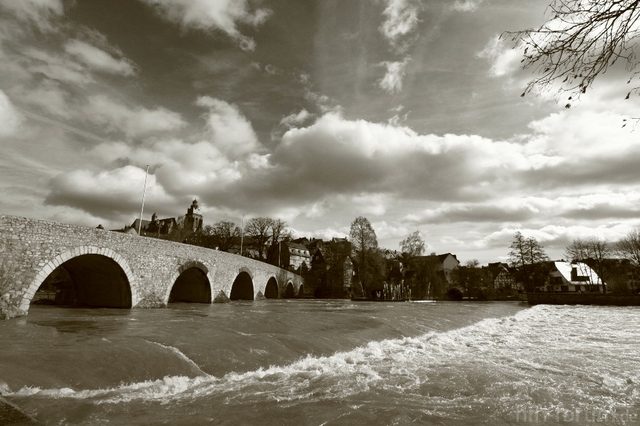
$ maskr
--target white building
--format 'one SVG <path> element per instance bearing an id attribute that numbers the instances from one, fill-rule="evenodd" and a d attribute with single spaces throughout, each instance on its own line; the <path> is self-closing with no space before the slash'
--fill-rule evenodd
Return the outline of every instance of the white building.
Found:
<path id="1" fill-rule="evenodd" d="M 580 262 L 571 263 L 562 261 L 551 262 L 553 266 L 550 272 L 549 282 L 545 287 L 545 291 L 554 292 L 603 292 L 605 284 L 594 270 L 584 263 Z"/>

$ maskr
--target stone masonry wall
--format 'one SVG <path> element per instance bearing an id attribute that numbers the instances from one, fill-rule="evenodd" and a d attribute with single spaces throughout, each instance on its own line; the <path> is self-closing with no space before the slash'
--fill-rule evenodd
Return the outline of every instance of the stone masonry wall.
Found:
<path id="1" fill-rule="evenodd" d="M 204 271 L 210 283 L 212 299 L 228 300 L 234 280 L 241 271 L 247 272 L 253 279 L 254 297 L 265 294 L 265 287 L 270 278 L 275 277 L 281 297 L 288 282 L 292 282 L 297 291 L 302 283 L 301 277 L 271 265 L 248 258 L 195 246 L 92 228 L 4 215 L 0 215 L 0 318 L 9 318 L 27 313 L 31 299 L 45 278 L 58 266 L 71 258 L 85 254 L 97 254 L 109 257 L 118 263 L 129 280 L 133 307 L 151 307 L 166 306 L 171 289 L 176 279 L 185 268 L 195 266 Z"/>

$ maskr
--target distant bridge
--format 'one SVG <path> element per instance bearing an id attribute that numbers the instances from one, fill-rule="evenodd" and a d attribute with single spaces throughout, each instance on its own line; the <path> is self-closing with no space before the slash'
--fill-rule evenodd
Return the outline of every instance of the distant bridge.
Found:
<path id="1" fill-rule="evenodd" d="M 272 265 L 237 255 L 185 244 L 92 228 L 4 215 L 0 215 L 0 318 L 9 318 L 27 314 L 31 301 L 42 284 L 56 268 L 62 267 L 72 283 L 76 303 L 84 306 L 125 308 L 142 307 L 164 307 L 171 301 L 198 302 L 205 303 L 300 296 L 304 294 L 303 280 L 300 276 Z"/>

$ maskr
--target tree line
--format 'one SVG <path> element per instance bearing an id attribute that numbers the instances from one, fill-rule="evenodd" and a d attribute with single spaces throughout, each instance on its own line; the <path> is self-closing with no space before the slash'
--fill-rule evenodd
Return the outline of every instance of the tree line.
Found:
<path id="1" fill-rule="evenodd" d="M 398 296 L 419 299 L 436 297 L 458 299 L 464 296 L 482 300 L 489 300 L 498 296 L 490 272 L 473 259 L 454 269 L 448 277 L 444 275 L 436 255 L 424 256 L 426 244 L 419 231 L 414 231 L 399 243 L 400 253 L 391 256 L 379 247 L 376 233 L 367 217 L 359 216 L 351 223 L 348 239 L 349 246 L 329 245 L 323 251 L 325 264 L 322 270 L 314 270 L 313 265 L 307 265 L 307 270 L 302 271 L 313 285 L 320 286 L 324 282 L 342 282 L 341 265 L 347 255 L 353 262 L 354 274 L 352 278 L 353 295 L 357 297 L 368 297 L 386 292 L 393 292 Z M 259 217 L 248 220 L 243 229 L 230 221 L 220 221 L 207 226 L 187 239 L 188 243 L 223 251 L 238 250 L 238 245 L 244 237 L 243 254 L 280 266 L 280 243 L 291 241 L 293 236 L 285 221 L 266 217 Z M 640 266 L 640 231 L 634 230 L 613 244 L 597 237 L 576 238 L 565 248 L 565 258 L 571 262 L 585 262 L 609 285 L 609 289 L 624 291 L 632 263 Z M 541 244 L 533 237 L 526 237 L 520 232 L 516 232 L 509 248 L 508 261 L 513 278 L 524 286 L 526 291 L 532 291 L 539 285 L 546 282 L 549 276 L 550 260 Z M 328 297 L 328 290 L 320 293 Z"/>
<path id="2" fill-rule="evenodd" d="M 220 221 L 210 225 L 205 225 L 202 230 L 190 236 L 186 242 L 191 244 L 227 252 L 234 250 L 241 251 L 241 255 L 253 257 L 259 260 L 269 260 L 277 254 L 278 244 L 292 239 L 292 232 L 288 229 L 285 221 L 266 217 L 251 218 L 242 228 L 232 221 Z M 249 255 L 251 249 L 253 255 Z"/>
<path id="3" fill-rule="evenodd" d="M 367 218 L 359 216 L 351 224 L 349 238 L 352 244 L 352 253 L 355 261 L 354 292 L 356 296 L 413 299 L 440 298 L 444 297 L 448 288 L 447 279 L 439 267 L 439 261 L 434 252 L 424 257 L 426 244 L 418 230 L 414 231 L 399 243 L 400 253 L 395 256 L 385 256 L 385 251 L 379 248 L 375 231 Z"/>
<path id="4" fill-rule="evenodd" d="M 329 288 L 336 283 L 342 283 L 345 279 L 342 264 L 347 256 L 353 261 L 353 275 L 351 279 L 354 296 L 369 297 L 376 292 L 393 292 L 404 297 L 420 298 L 442 296 L 447 289 L 445 277 L 437 272 L 435 253 L 430 256 L 423 256 L 426 244 L 417 230 L 400 242 L 401 253 L 396 257 L 385 255 L 385 250 L 379 247 L 376 233 L 367 217 L 359 216 L 351 223 L 347 244 L 325 244 L 323 251 L 324 264 L 321 268 L 308 265 L 306 270 L 299 271 L 312 286 L 322 287 L 322 283 Z M 293 236 L 285 221 L 266 217 L 251 218 L 242 228 L 232 221 L 220 221 L 213 224 L 204 226 L 202 230 L 191 235 L 184 241 L 191 244 L 227 252 L 232 251 L 237 252 L 242 244 L 242 254 L 263 261 L 280 266 L 280 243 L 292 241 Z M 328 297 L 331 291 L 324 289 L 319 295 Z"/>
<path id="5" fill-rule="evenodd" d="M 585 262 L 608 285 L 603 287 L 605 292 L 609 289 L 618 292 L 627 292 L 633 290 L 628 288 L 629 277 L 634 275 L 635 267 L 640 266 L 640 231 L 632 230 L 616 242 L 609 242 L 602 238 L 594 236 L 574 239 L 565 249 L 564 255 L 569 262 Z M 522 283 L 527 291 L 534 291 L 536 285 L 545 283 L 549 273 L 549 258 L 546 254 L 542 245 L 533 237 L 524 237 L 521 232 L 517 232 L 511 245 L 508 259 L 510 264 L 514 269 L 515 279 Z"/>

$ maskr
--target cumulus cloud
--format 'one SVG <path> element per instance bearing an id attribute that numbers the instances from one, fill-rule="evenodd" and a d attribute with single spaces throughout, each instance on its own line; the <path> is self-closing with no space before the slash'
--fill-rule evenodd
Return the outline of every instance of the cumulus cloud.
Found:
<path id="1" fill-rule="evenodd" d="M 110 219 L 118 218 L 125 212 L 135 212 L 139 208 L 145 176 L 145 169 L 133 166 L 126 166 L 118 169 L 96 172 L 85 170 L 80 170 L 64 173 L 54 178 L 51 182 L 51 191 L 44 203 L 52 205 L 63 205 L 77 208 L 99 217 Z M 154 175 L 150 174 L 147 180 L 146 192 L 148 197 L 158 204 L 165 203 L 169 200 L 162 186 L 158 184 Z"/>
<path id="2" fill-rule="evenodd" d="M 53 205 L 64 205 L 85 210 L 89 213 L 105 218 L 114 218 L 127 213 L 137 197 L 126 192 L 145 165 L 150 165 L 152 170 L 151 191 L 148 196 L 151 205 L 160 206 L 157 210 L 169 212 L 182 207 L 186 199 L 194 196 L 206 202 L 212 198 L 222 208 L 233 207 L 233 202 L 224 203 L 222 199 L 216 199 L 217 195 L 233 192 L 235 184 L 245 176 L 270 167 L 251 125 L 237 107 L 220 100 L 208 97 L 200 97 L 196 104 L 208 110 L 203 116 L 206 120 L 199 134 L 203 139 L 196 141 L 162 137 L 144 138 L 138 144 L 104 141 L 87 152 L 90 163 L 111 165 L 109 170 L 100 172 L 79 170 L 63 173 L 53 179 L 47 202 Z M 143 136 L 149 132 L 161 130 L 164 125 L 169 129 L 183 124 L 179 116 L 164 110 L 150 110 L 126 107 L 106 98 L 92 98 L 91 109 L 93 115 L 100 115 L 100 120 L 109 121 L 127 134 Z M 121 198 L 125 200 L 120 204 L 116 202 Z"/>
<path id="3" fill-rule="evenodd" d="M 314 116 L 307 111 L 304 107 L 303 109 L 296 113 L 295 112 L 289 115 L 282 118 L 280 124 L 285 126 L 291 128 L 295 126 L 299 126 L 312 117 Z"/>
<path id="4" fill-rule="evenodd" d="M 394 93 L 399 91 L 402 89 L 403 79 L 406 72 L 406 68 L 409 58 L 406 58 L 402 61 L 391 62 L 387 61 L 378 64 L 386 67 L 386 73 L 383 78 L 378 81 L 378 86 L 389 93 Z"/>
<path id="5" fill-rule="evenodd" d="M 352 199 L 367 197 L 382 211 L 394 204 L 394 200 L 427 200 L 446 204 L 412 219 L 424 223 L 476 222 L 511 223 L 558 215 L 582 205 L 587 211 L 595 207 L 579 202 L 577 197 L 586 196 L 589 182 L 585 182 L 583 192 L 578 189 L 586 175 L 593 176 L 590 187 L 598 180 L 594 194 L 611 192 L 611 188 L 638 184 L 631 165 L 640 161 L 632 142 L 632 135 L 615 129 L 615 118 L 609 117 L 609 125 L 589 137 L 586 133 L 576 138 L 576 145 L 557 146 L 556 140 L 569 140 L 569 129 L 542 122 L 534 125 L 537 129 L 533 136 L 506 141 L 498 141 L 471 135 L 422 135 L 406 127 L 346 119 L 338 114 L 329 112 L 307 127 L 293 128 L 284 134 L 281 142 L 268 158 L 269 166 L 244 175 L 228 188 L 229 194 L 242 193 L 251 198 L 265 198 L 274 203 L 298 203 L 309 206 L 321 203 L 323 211 L 332 208 L 324 202 L 338 203 L 341 197 Z M 608 133 L 621 138 L 619 151 L 610 149 L 608 156 L 601 153 L 609 146 L 601 143 L 601 133 Z M 525 189 L 538 195 L 520 198 Z M 573 119 L 565 116 L 557 118 L 558 123 Z M 603 117 L 594 120 L 601 127 Z"/>
<path id="6" fill-rule="evenodd" d="M 121 104 L 103 95 L 95 95 L 90 98 L 88 102 L 88 108 L 90 111 L 90 116 L 96 121 L 107 126 L 112 131 L 120 131 L 130 137 L 134 137 L 151 133 L 163 131 L 171 131 L 182 127 L 186 125 L 180 114 L 173 112 L 161 107 L 152 110 L 138 106 L 131 107 L 126 105 Z"/>
<path id="7" fill-rule="evenodd" d="M 287 196 L 310 199 L 339 194 L 377 193 L 384 194 L 395 193 L 402 197 L 429 197 L 433 199 L 446 199 L 452 197 L 483 197 L 476 187 L 484 181 L 488 185 L 501 179 L 506 181 L 509 171 L 504 171 L 504 162 L 512 162 L 511 167 L 528 169 L 532 166 L 521 145 L 493 141 L 475 136 L 463 136 L 447 135 L 443 137 L 432 135 L 420 135 L 408 128 L 368 122 L 363 120 L 347 120 L 335 113 L 328 113 L 308 127 L 291 130 L 284 134 L 281 143 L 269 159 L 272 168 L 268 177 L 261 177 L 259 187 L 269 185 L 275 187 L 286 184 L 288 188 Z"/>
<path id="8" fill-rule="evenodd" d="M 410 43 L 407 39 L 413 34 L 419 23 L 419 13 L 422 7 L 419 0 L 385 0 L 386 6 L 383 12 L 384 20 L 379 29 L 394 49 L 401 53 L 407 50 Z"/>
<path id="9" fill-rule="evenodd" d="M 0 136 L 9 136 L 17 133 L 23 120 L 22 115 L 17 110 L 4 92 L 0 89 Z"/>
<path id="10" fill-rule="evenodd" d="M 599 132 L 612 133 L 621 148 L 603 156 L 606 146 L 596 143 L 603 135 L 597 132 L 588 138 L 589 128 L 562 147 L 552 142 L 558 138 L 570 141 L 560 123 L 579 119 L 572 110 L 532 123 L 533 134 L 508 141 L 498 141 L 471 135 L 446 135 L 420 134 L 408 128 L 345 118 L 338 113 L 327 113 L 311 124 L 295 124 L 300 113 L 291 115 L 291 127 L 271 154 L 262 153 L 249 122 L 236 106 L 213 98 L 199 98 L 198 105 L 208 110 L 202 134 L 209 139 L 192 142 L 176 139 L 153 139 L 134 146 L 123 142 L 104 142 L 89 151 L 95 160 L 112 166 L 103 172 L 75 171 L 61 174 L 52 181 L 48 203 L 83 209 L 96 218 L 121 218 L 131 214 L 139 204 L 140 186 L 130 183 L 141 180 L 145 164 L 151 164 L 149 210 L 171 214 L 183 208 L 189 197 L 197 197 L 201 203 L 224 211 L 281 217 L 291 221 L 301 218 L 319 223 L 333 212 L 346 211 L 380 219 L 374 224 L 380 240 L 393 238 L 421 228 L 433 250 L 457 251 L 463 257 L 466 250 L 507 250 L 516 229 L 540 239 L 552 257 L 574 238 L 597 234 L 612 240 L 624 234 L 638 211 L 637 177 L 628 174 L 626 182 L 613 174 L 602 174 L 599 184 L 582 188 L 564 183 L 571 177 L 602 163 L 616 169 L 616 162 L 627 156 L 637 162 L 632 132 L 614 132 L 615 117 Z M 349 232 L 347 225 L 327 227 L 327 236 Z M 225 134 L 232 138 L 244 135 L 231 144 L 220 140 Z M 534 179 L 545 181 L 544 185 L 532 190 Z M 398 221 L 387 222 L 385 215 L 402 217 Z M 579 163 L 571 164 L 571 155 L 580 155 Z M 582 228 L 575 225 L 578 220 L 592 224 Z M 602 126 L 603 116 L 590 118 Z M 457 231 L 452 236 L 449 224 L 455 224 Z M 529 191 L 530 195 L 522 197 L 523 190 Z"/>
<path id="11" fill-rule="evenodd" d="M 563 110 L 531 124 L 532 134 L 507 140 L 495 140 L 472 135 L 445 135 L 421 134 L 407 127 L 349 119 L 338 113 L 328 113 L 309 124 L 310 115 L 305 109 L 282 118 L 288 129 L 271 154 L 260 144 L 251 124 L 237 106 L 212 97 L 199 97 L 196 104 L 206 110 L 198 141 L 166 138 L 145 140 L 135 145 L 119 142 L 104 142 L 89 151 L 95 160 L 111 166 L 107 172 L 76 171 L 63 174 L 53 180 L 48 202 L 55 205 L 86 206 L 95 217 L 115 217 L 118 212 L 114 202 L 118 194 L 124 197 L 119 179 L 132 179 L 147 164 L 151 164 L 159 203 L 170 211 L 183 207 L 185 195 L 195 196 L 205 205 L 214 205 L 227 211 L 253 212 L 290 218 L 303 217 L 318 220 L 331 212 L 348 210 L 375 217 L 388 214 L 405 216 L 403 220 L 383 225 L 392 230 L 439 224 L 467 224 L 476 230 L 467 234 L 431 236 L 431 245 L 442 244 L 454 248 L 463 242 L 472 247 L 492 247 L 512 238 L 512 233 L 486 239 L 479 234 L 477 226 L 490 223 L 487 234 L 497 227 L 510 231 L 524 227 L 539 231 L 551 222 L 558 228 L 572 228 L 571 220 L 590 220 L 596 225 L 630 217 L 640 196 L 634 188 L 638 182 L 635 165 L 640 161 L 640 151 L 632 133 L 620 128 L 620 116 L 613 112 Z M 555 235 L 550 227 L 540 234 L 555 248 L 571 236 L 575 229 Z M 409 216 L 394 209 L 408 202 L 422 206 Z M 601 142 L 607 138 L 617 141 L 615 146 Z M 93 185 L 93 192 L 89 193 L 87 182 Z"/>
<path id="12" fill-rule="evenodd" d="M 65 44 L 65 51 L 74 56 L 91 68 L 97 70 L 113 74 L 118 74 L 126 76 L 130 76 L 135 74 L 133 62 L 125 58 L 115 58 L 110 54 L 100 49 L 85 42 L 77 40 L 71 40 Z"/>
<path id="13" fill-rule="evenodd" d="M 227 159 L 223 153 L 213 144 L 208 141 L 202 141 L 191 143 L 176 139 L 162 139 L 141 145 L 135 146 L 122 142 L 106 143 L 96 146 L 91 152 L 94 157 L 108 163 L 126 162 L 141 167 L 146 164 L 151 165 L 158 182 L 171 194 L 178 196 L 196 191 L 203 192 L 209 185 L 226 185 L 240 178 L 243 165 Z"/>
<path id="14" fill-rule="evenodd" d="M 637 183 L 636 165 L 640 160 L 640 149 L 632 132 L 622 126 L 625 115 L 611 111 L 595 111 L 592 107 L 572 110 L 564 110 L 530 123 L 533 132 L 528 141 L 528 148 L 531 153 L 544 153 L 557 160 L 548 163 L 543 167 L 527 171 L 520 176 L 522 183 L 538 190 L 565 190 L 570 187 L 576 189 L 587 187 L 605 189 L 613 185 L 633 185 Z"/>
<path id="15" fill-rule="evenodd" d="M 312 103 L 319 109 L 321 113 L 338 112 L 342 112 L 342 107 L 337 103 L 335 99 L 329 98 L 328 96 L 319 94 L 315 92 L 307 87 L 305 87 L 304 92 L 304 96 L 305 100 Z"/>
<path id="16" fill-rule="evenodd" d="M 242 113 L 237 106 L 218 99 L 207 96 L 201 96 L 196 102 L 198 106 L 208 109 L 208 113 L 204 116 L 209 136 L 218 149 L 230 158 L 234 159 L 245 157 L 250 154 L 262 150 L 261 146 L 251 124 Z"/>
<path id="17" fill-rule="evenodd" d="M 59 205 L 66 204 L 76 208 L 84 197 L 93 215 L 103 210 L 103 217 L 116 215 L 116 207 L 112 206 L 113 194 L 121 194 L 122 190 L 118 179 L 135 173 L 150 164 L 153 174 L 153 183 L 158 186 L 157 199 L 151 193 L 148 200 L 155 200 L 156 205 L 180 207 L 186 197 L 196 196 L 203 201 L 214 198 L 217 205 L 223 206 L 222 200 L 215 198 L 220 194 L 225 194 L 227 190 L 233 192 L 234 185 L 245 176 L 270 167 L 266 156 L 259 153 L 264 150 L 259 143 L 251 125 L 237 107 L 223 101 L 208 97 L 199 97 L 196 104 L 208 110 L 203 116 L 206 120 L 200 135 L 203 139 L 196 142 L 174 138 L 147 138 L 136 144 L 105 141 L 92 148 L 88 153 L 94 163 L 111 164 L 114 168 L 107 172 L 93 173 L 84 170 L 66 173 L 54 178 L 48 202 Z M 152 118 L 163 117 L 167 112 L 152 111 L 126 108 L 107 99 L 94 100 L 93 109 L 99 110 L 126 131 L 132 134 L 145 134 L 139 132 L 159 129 Z M 86 196 L 86 183 L 79 183 L 80 179 L 96 185 L 91 196 Z M 132 130 L 131 125 L 125 117 L 129 117 L 138 126 Z M 128 209 L 128 205 L 123 205 L 121 214 Z M 146 121 L 152 124 L 144 125 L 139 121 Z M 169 121 L 175 116 L 168 114 Z"/>
<path id="18" fill-rule="evenodd" d="M 520 67 L 520 61 L 523 57 L 523 53 L 521 49 L 512 48 L 508 46 L 500 36 L 495 36 L 489 40 L 489 41 L 483 50 L 477 53 L 478 57 L 489 60 L 491 63 L 490 75 L 497 77 L 508 75 L 512 73 Z"/>
<path id="19" fill-rule="evenodd" d="M 215 29 L 222 31 L 238 43 L 243 50 L 255 50 L 255 42 L 252 38 L 242 34 L 237 27 L 237 23 L 241 23 L 256 26 L 260 25 L 266 21 L 272 13 L 270 9 L 264 8 L 251 9 L 249 0 L 141 0 L 155 7 L 162 15 L 171 20 L 177 21 L 186 27 L 191 27 L 204 30 Z"/>

